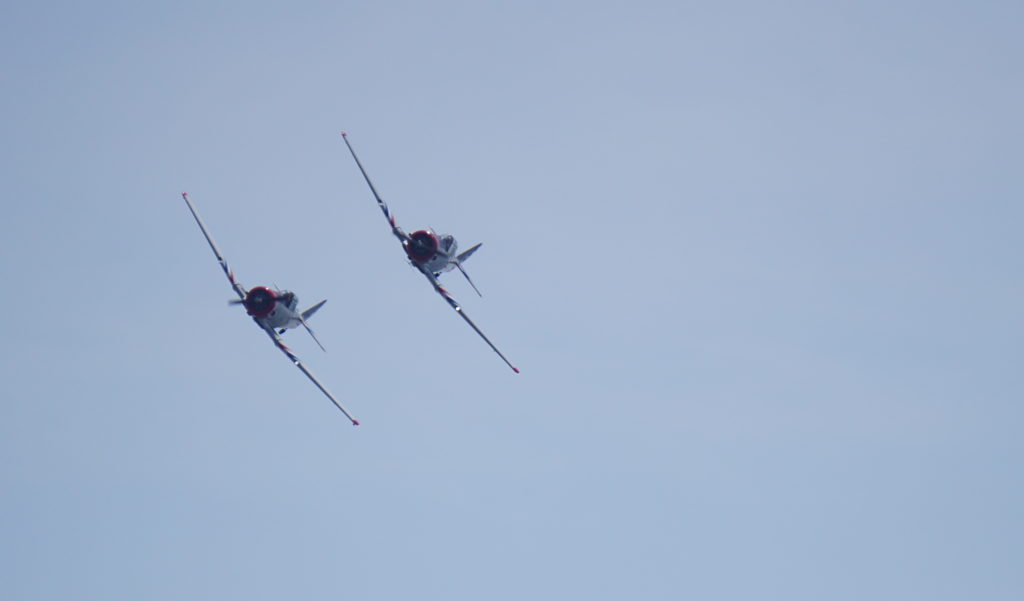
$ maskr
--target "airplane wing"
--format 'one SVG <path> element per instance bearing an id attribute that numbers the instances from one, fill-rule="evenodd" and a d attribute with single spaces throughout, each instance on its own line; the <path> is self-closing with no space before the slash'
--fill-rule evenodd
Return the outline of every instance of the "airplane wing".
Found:
<path id="1" fill-rule="evenodd" d="M 389 223 L 392 229 L 392 233 L 402 242 L 408 241 L 408 236 L 401 228 L 396 225 L 395 218 L 390 212 L 386 204 L 380 196 L 347 138 L 347 134 L 342 132 L 343 138 L 365 180 L 369 186 L 379 206 Z"/>
<path id="2" fill-rule="evenodd" d="M 259 324 L 272 340 L 277 347 L 314 383 L 356 427 L 359 423 L 315 376 L 284 343 L 281 337 L 275 330 L 261 323 Z"/>
<path id="3" fill-rule="evenodd" d="M 519 369 L 512 365 L 508 360 L 465 313 L 461 307 L 448 291 L 441 286 L 437 278 L 431 273 L 423 268 L 417 263 L 410 261 L 431 283 L 434 288 L 446 301 L 502 359 L 514 372 L 519 373 Z M 393 234 L 403 243 L 409 241 L 410 237 L 395 223 L 395 218 L 390 212 L 386 204 L 380 196 L 347 138 L 347 134 L 342 131 L 342 136 L 356 163 L 383 213 L 391 226 Z M 475 248 L 463 254 L 467 257 Z"/>
<path id="4" fill-rule="evenodd" d="M 423 273 L 431 283 L 437 293 L 443 297 L 446 301 L 501 358 L 516 374 L 520 373 L 519 369 L 512 364 L 486 336 L 464 311 L 451 294 L 442 286 L 437 278 L 427 271 L 420 269 L 421 273 Z"/>
<path id="5" fill-rule="evenodd" d="M 186 193 L 182 193 L 183 198 L 187 204 L 190 211 L 203 233 L 232 287 L 240 299 L 245 299 L 247 292 L 245 288 L 236 280 L 232 270 L 230 269 L 211 236 L 207 230 L 200 216 Z"/>

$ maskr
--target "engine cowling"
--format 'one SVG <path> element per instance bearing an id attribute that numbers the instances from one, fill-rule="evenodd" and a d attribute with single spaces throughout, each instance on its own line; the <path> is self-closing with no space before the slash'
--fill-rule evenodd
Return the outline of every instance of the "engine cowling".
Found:
<path id="1" fill-rule="evenodd" d="M 439 241 L 436 235 L 432 232 L 428 230 L 422 230 L 412 233 L 405 245 L 405 250 L 410 259 L 419 263 L 425 263 L 435 256 L 439 248 Z"/>
<path id="2" fill-rule="evenodd" d="M 277 300 L 277 296 L 273 290 L 263 286 L 258 286 L 249 290 L 244 301 L 244 305 L 248 314 L 258 318 L 265 317 L 271 313 L 275 307 Z"/>

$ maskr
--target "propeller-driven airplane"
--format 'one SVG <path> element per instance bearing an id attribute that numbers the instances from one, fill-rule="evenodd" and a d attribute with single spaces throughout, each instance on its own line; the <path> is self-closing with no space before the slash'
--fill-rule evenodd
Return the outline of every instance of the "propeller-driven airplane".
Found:
<path id="1" fill-rule="evenodd" d="M 238 298 L 229 300 L 229 304 L 242 305 L 257 324 L 271 338 L 274 343 L 335 405 L 355 426 L 360 424 L 284 343 L 281 336 L 288 329 L 303 326 L 323 350 L 323 348 L 306 321 L 325 304 L 324 300 L 301 312 L 297 311 L 298 297 L 292 292 L 259 285 L 248 290 L 238 282 L 206 228 L 196 209 L 185 192 L 182 196 L 200 228 Z"/>
<path id="2" fill-rule="evenodd" d="M 373 184 L 348 139 L 346 133 L 342 132 L 343 138 L 355 161 L 384 215 L 390 224 L 393 234 L 400 242 L 411 264 L 424 275 L 436 291 L 502 359 L 514 371 L 519 374 L 519 369 L 512 364 L 484 334 L 447 290 L 439 283 L 440 274 L 457 268 L 464 276 L 479 296 L 480 293 L 464 269 L 462 265 L 482 244 L 477 244 L 462 253 L 457 254 L 457 243 L 454 237 L 447 234 L 439 235 L 429 228 L 409 234 L 396 225 L 395 219 Z"/>

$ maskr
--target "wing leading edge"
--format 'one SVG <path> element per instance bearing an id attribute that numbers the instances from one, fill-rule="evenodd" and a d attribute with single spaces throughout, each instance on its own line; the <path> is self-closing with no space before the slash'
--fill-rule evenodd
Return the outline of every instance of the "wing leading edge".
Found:
<path id="1" fill-rule="evenodd" d="M 288 346 L 284 344 L 283 340 L 279 334 L 272 328 L 260 324 L 262 328 L 276 345 L 293 363 L 297 367 L 306 375 L 308 379 L 314 383 L 350 421 L 354 426 L 358 426 L 359 422 L 355 419 L 337 399 L 316 377 L 301 361 Z"/>
<path id="2" fill-rule="evenodd" d="M 181 194 L 194 218 L 201 230 L 232 287 L 240 299 L 245 299 L 247 291 L 236 279 L 234 275 L 206 227 L 200 216 L 186 193 Z"/>
<path id="3" fill-rule="evenodd" d="M 345 132 L 342 132 L 342 137 L 375 198 L 379 207 L 388 221 L 393 233 L 400 241 L 404 242 L 408 240 L 408 236 L 401 228 L 396 225 L 395 217 L 390 211 L 388 207 L 377 191 L 375 187 L 349 141 Z"/>
<path id="4" fill-rule="evenodd" d="M 421 273 L 423 273 L 431 283 L 435 290 L 469 325 L 515 373 L 519 374 L 520 370 L 511 363 L 472 320 L 464 311 L 460 305 L 448 291 L 443 287 L 435 276 L 421 269 Z"/>

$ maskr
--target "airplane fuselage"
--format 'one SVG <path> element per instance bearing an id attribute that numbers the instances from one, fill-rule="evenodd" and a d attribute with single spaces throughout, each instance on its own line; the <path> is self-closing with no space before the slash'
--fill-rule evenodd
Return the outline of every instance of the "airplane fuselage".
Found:
<path id="1" fill-rule="evenodd" d="M 422 269 L 436 274 L 451 270 L 454 266 L 452 260 L 456 255 L 458 244 L 454 237 L 449 234 L 438 235 L 429 229 L 417 231 L 410 235 L 403 245 L 407 255 L 411 261 Z"/>
<path id="2" fill-rule="evenodd" d="M 260 323 L 275 329 L 288 329 L 298 327 L 302 323 L 297 311 L 298 299 L 294 293 L 289 291 L 274 290 L 264 286 L 258 286 L 250 289 L 244 301 L 247 313 Z"/>

